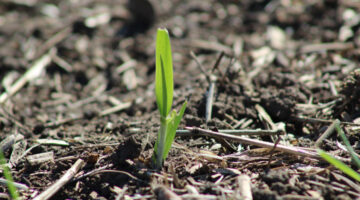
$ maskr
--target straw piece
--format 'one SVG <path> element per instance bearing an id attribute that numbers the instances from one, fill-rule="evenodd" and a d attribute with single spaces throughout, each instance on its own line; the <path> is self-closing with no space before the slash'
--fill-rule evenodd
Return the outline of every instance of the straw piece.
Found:
<path id="1" fill-rule="evenodd" d="M 85 163 L 82 159 L 78 159 L 72 167 L 56 182 L 42 193 L 41 194 L 34 198 L 34 200 L 45 200 L 50 198 L 59 190 L 72 179 L 79 170 L 83 167 Z"/>
<path id="2" fill-rule="evenodd" d="M 35 79 L 40 76 L 45 67 L 51 62 L 51 56 L 48 54 L 46 54 L 43 56 L 35 62 L 31 68 L 20 78 L 9 88 L 9 90 L 0 95 L 0 104 L 4 103 L 6 100 L 20 90 L 26 83 L 31 81 Z"/>
<path id="3" fill-rule="evenodd" d="M 186 127 L 185 129 L 193 131 L 207 136 L 236 141 L 242 143 L 268 148 L 274 148 L 275 144 L 273 143 L 261 141 L 259 140 L 242 137 L 226 134 L 204 129 L 193 127 Z M 278 144 L 277 146 L 276 144 L 275 150 L 276 150 L 292 154 L 301 156 L 314 158 L 318 159 L 322 159 L 321 158 L 317 153 L 308 151 L 298 148 L 294 147 L 290 147 Z"/>

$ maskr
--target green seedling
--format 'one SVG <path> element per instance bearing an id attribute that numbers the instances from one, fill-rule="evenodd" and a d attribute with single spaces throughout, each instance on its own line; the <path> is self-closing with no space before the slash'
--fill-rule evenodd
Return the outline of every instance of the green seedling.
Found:
<path id="1" fill-rule="evenodd" d="M 360 174 L 358 173 L 354 170 L 345 164 L 341 161 L 328 154 L 323 151 L 319 149 L 317 151 L 320 156 L 325 160 L 340 170 L 344 173 L 356 180 L 360 182 Z"/>
<path id="2" fill-rule="evenodd" d="M 325 160 L 340 170 L 354 179 L 360 182 L 360 174 L 339 160 L 319 149 L 318 151 L 317 149 L 318 154 Z M 357 167 L 360 168 L 360 161 L 354 150 L 350 144 L 350 143 L 345 135 L 340 126 L 340 121 L 336 119 L 335 124 L 335 128 L 345 144 L 348 151 L 349 152 L 352 159 Z"/>
<path id="3" fill-rule="evenodd" d="M 19 199 L 19 195 L 15 186 L 14 185 L 13 179 L 10 171 L 8 167 L 7 165 L 6 167 L 6 162 L 3 154 L 1 150 L 0 151 L 0 164 L 3 171 L 4 176 L 7 181 L 7 184 L 11 198 L 15 200 L 18 199 Z"/>
<path id="4" fill-rule="evenodd" d="M 345 135 L 345 134 L 341 128 L 340 125 L 340 121 L 338 120 L 336 120 L 336 123 L 335 128 L 343 141 L 344 142 L 347 149 L 350 154 L 350 157 L 351 155 L 352 160 L 359 169 L 360 167 L 360 160 L 358 156 L 356 154 L 354 150 L 350 144 L 350 143 Z"/>
<path id="5" fill-rule="evenodd" d="M 157 106 L 160 113 L 160 127 L 157 140 L 155 144 L 154 150 L 153 161 L 157 169 L 161 169 L 162 165 L 168 154 L 175 136 L 177 128 L 180 122 L 185 110 L 187 102 L 185 101 L 178 114 L 175 110 L 171 110 L 173 99 L 173 70 L 170 39 L 167 29 L 158 29 L 157 33 L 156 44 L 156 66 L 155 89 Z"/>

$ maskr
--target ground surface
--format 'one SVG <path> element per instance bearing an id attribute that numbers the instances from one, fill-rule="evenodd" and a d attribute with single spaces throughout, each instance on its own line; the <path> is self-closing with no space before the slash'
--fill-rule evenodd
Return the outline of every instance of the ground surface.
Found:
<path id="1" fill-rule="evenodd" d="M 39 194 L 55 182 L 80 158 L 86 163 L 68 184 L 61 188 L 51 199 L 172 199 L 162 195 L 169 189 L 184 199 L 241 199 L 243 185 L 239 183 L 246 174 L 250 178 L 252 199 L 359 199 L 360 184 L 317 158 L 263 148 L 232 140 L 217 139 L 211 136 L 179 133 L 161 172 L 152 169 L 150 161 L 159 124 L 159 116 L 154 97 L 155 47 L 155 35 L 158 27 L 167 27 L 171 35 L 173 53 L 175 88 L 173 107 L 177 109 L 188 99 L 188 106 L 180 127 L 191 126 L 214 130 L 224 129 L 275 130 L 279 127 L 286 127 L 279 144 L 296 147 L 314 153 L 315 141 L 323 134 L 334 119 L 346 122 L 342 127 L 356 151 L 360 151 L 358 126 L 360 113 L 360 72 L 355 70 L 359 67 L 360 47 L 360 3 L 349 0 L 307 0 L 303 1 L 287 0 L 257 1 L 174 0 L 170 1 L 120 0 L 80 0 L 33 1 L 6 0 L 0 2 L 0 94 L 13 91 L 11 95 L 0 97 L 0 132 L 1 146 L 10 165 L 15 182 L 25 184 L 30 190 L 18 190 L 23 198 L 31 198 Z M 348 161 L 349 155 L 345 152 L 340 138 L 333 134 L 319 144 L 321 148 Z M 205 120 L 209 83 L 206 76 L 216 77 L 211 119 Z M 256 140 L 276 143 L 278 136 L 249 136 Z M 33 161 L 32 154 L 48 153 L 44 160 Z M 1 196 L 7 196 L 6 186 L 0 186 Z M 13 86 L 18 79 L 23 80 L 16 91 Z M 34 73 L 26 73 L 33 67 L 40 69 Z"/>

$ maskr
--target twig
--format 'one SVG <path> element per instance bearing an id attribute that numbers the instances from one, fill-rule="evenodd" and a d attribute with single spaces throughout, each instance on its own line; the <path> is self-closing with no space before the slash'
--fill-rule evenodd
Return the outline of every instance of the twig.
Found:
<path id="1" fill-rule="evenodd" d="M 72 29 L 72 27 L 70 26 L 68 26 L 58 32 L 49 39 L 40 47 L 38 52 L 37 53 L 35 57 L 37 57 L 39 56 L 48 50 L 53 47 L 58 43 L 62 41 L 64 39 L 71 33 Z"/>
<path id="2" fill-rule="evenodd" d="M 8 91 L 7 91 L 0 95 L 0 104 L 4 103 L 8 98 L 20 90 L 26 83 L 31 81 L 36 78 L 40 76 L 44 68 L 51 62 L 51 58 L 49 54 L 46 54 L 43 56 L 34 63 L 28 71 L 11 86 Z"/>
<path id="3" fill-rule="evenodd" d="M 264 121 L 269 125 L 272 130 L 277 130 L 277 126 L 274 123 L 270 116 L 263 107 L 258 104 L 256 104 L 255 107 L 256 111 L 257 110 L 260 120 Z"/>
<path id="4" fill-rule="evenodd" d="M 115 72 L 118 74 L 120 74 L 128 70 L 135 68 L 135 67 L 137 63 L 136 61 L 130 58 L 128 58 L 130 59 L 123 62 L 125 63 L 123 63 L 117 67 Z"/>
<path id="5" fill-rule="evenodd" d="M 19 160 L 20 160 L 26 156 L 30 151 L 31 153 L 31 149 L 32 150 L 40 145 L 41 144 L 36 144 L 32 146 L 25 151 L 18 159 Z M 9 163 L 12 164 L 9 166 L 13 167 L 13 164 Z"/>
<path id="6" fill-rule="evenodd" d="M 90 176 L 100 173 L 100 171 L 105 170 L 107 169 L 105 168 L 109 168 L 113 166 L 113 164 L 110 164 L 103 166 L 99 168 L 97 168 L 93 170 L 81 175 L 74 178 L 73 178 L 72 182 L 74 182 L 84 178 Z"/>
<path id="7" fill-rule="evenodd" d="M 8 149 L 12 147 L 17 141 L 25 139 L 24 138 L 24 136 L 20 134 L 13 134 L 8 136 L 0 142 L 0 149 L 3 153 L 4 152 Z"/>
<path id="8" fill-rule="evenodd" d="M 315 143 L 315 147 L 320 147 L 321 143 L 333 133 L 337 124 L 338 126 L 340 123 L 341 122 L 337 119 L 336 119 L 319 138 L 317 139 Z"/>
<path id="9" fill-rule="evenodd" d="M 95 175 L 101 173 L 116 173 L 126 175 L 131 178 L 135 180 L 144 183 L 148 183 L 136 177 L 128 172 L 124 171 L 116 170 L 105 169 L 113 166 L 113 164 L 109 164 L 104 166 L 93 170 L 87 173 L 73 179 L 72 181 L 77 181 L 86 177 Z"/>
<path id="10" fill-rule="evenodd" d="M 253 122 L 253 119 L 249 118 L 251 119 L 247 118 L 243 118 L 244 120 L 245 121 L 240 120 L 239 123 L 238 123 L 233 126 L 234 128 L 235 129 L 239 127 L 244 129 L 245 128 L 249 127 Z"/>
<path id="11" fill-rule="evenodd" d="M 222 80 L 226 81 L 228 84 L 230 81 L 230 80 L 228 76 L 226 75 L 228 75 L 232 72 L 230 71 L 231 69 L 237 61 L 236 60 L 233 56 L 231 59 L 230 57 L 230 60 L 226 68 L 225 73 L 223 73 L 223 75 Z"/>
<path id="12" fill-rule="evenodd" d="M 212 69 L 212 73 L 214 73 L 215 70 L 218 70 L 221 76 L 223 77 L 224 75 L 219 69 L 218 67 L 220 63 L 220 62 L 224 56 L 225 55 L 224 51 L 221 51 L 221 52 L 214 65 Z"/>
<path id="13" fill-rule="evenodd" d="M 330 89 L 331 92 L 333 96 L 338 96 L 338 92 L 336 88 L 335 83 L 331 80 L 328 81 L 328 82 Z"/>
<path id="14" fill-rule="evenodd" d="M 143 183 L 148 183 L 146 182 L 142 180 L 141 180 L 128 172 L 124 171 L 116 170 L 102 169 L 100 170 L 92 171 L 92 173 L 89 173 L 85 174 L 82 176 L 76 179 L 77 180 L 81 179 L 87 176 L 93 175 L 101 173 L 116 173 L 126 175 L 131 178 L 135 180 Z"/>
<path id="15" fill-rule="evenodd" d="M 197 58 L 197 57 L 193 51 L 191 51 L 190 54 L 191 56 L 195 61 L 199 67 L 203 74 L 205 74 L 207 80 L 209 84 L 209 88 L 207 94 L 206 101 L 206 105 L 205 116 L 206 122 L 210 121 L 211 119 L 212 112 L 213 102 L 214 93 L 217 79 L 217 77 L 213 74 L 216 69 L 218 70 L 222 77 L 224 77 L 223 73 L 218 69 L 219 64 L 221 60 L 225 54 L 222 50 L 214 65 L 212 69 L 212 73 L 210 74 L 208 73 Z"/>
<path id="16" fill-rule="evenodd" d="M 234 119 L 234 117 L 226 113 L 224 113 L 224 115 L 227 119 L 231 120 L 234 124 L 235 125 L 231 125 L 231 124 L 229 125 L 233 127 L 230 129 L 236 129 L 240 127 L 242 129 L 246 128 L 247 126 L 248 128 L 249 123 L 253 122 L 252 121 L 251 119 L 243 118 L 242 119 L 238 121 L 239 120 Z"/>
<path id="17" fill-rule="evenodd" d="M 315 197 L 301 195 L 289 194 L 284 194 L 286 195 L 281 195 L 280 198 L 284 199 L 299 200 L 316 200 L 321 199 L 323 198 Z"/>
<path id="18" fill-rule="evenodd" d="M 270 169 L 270 166 L 272 159 L 273 154 L 275 150 L 281 139 L 281 137 L 278 137 L 276 141 L 275 142 L 274 146 L 273 147 L 270 151 L 269 156 L 267 167 L 267 169 Z"/>
<path id="19" fill-rule="evenodd" d="M 311 180 L 306 180 L 306 183 L 310 185 L 310 184 L 322 187 L 323 188 L 329 188 L 337 192 L 345 193 L 343 192 L 345 192 L 356 197 L 357 197 L 360 195 L 356 192 L 354 192 L 347 189 L 348 190 L 342 189 L 344 188 L 335 187 L 334 185 L 330 184 L 325 184 Z"/>
<path id="20" fill-rule="evenodd" d="M 182 199 L 200 199 L 213 200 L 220 199 L 217 196 L 208 194 L 185 194 L 181 195 Z"/>
<path id="21" fill-rule="evenodd" d="M 314 118 L 298 117 L 291 117 L 290 119 L 294 121 L 306 122 L 311 123 L 324 123 L 329 124 L 333 123 L 333 120 L 319 119 Z M 356 126 L 360 126 L 360 124 L 359 123 L 347 122 L 341 122 L 340 120 L 340 124 L 345 125 Z"/>
<path id="22" fill-rule="evenodd" d="M 216 76 L 208 73 L 200 62 L 197 57 L 193 51 L 191 51 L 190 54 L 191 56 L 195 61 L 202 72 L 206 77 L 207 80 L 209 84 L 209 89 L 207 93 L 206 102 L 205 118 L 207 122 L 211 120 L 212 109 L 214 92 L 215 88 Z M 213 68 L 213 71 L 216 67 L 217 69 L 218 62 L 217 60 Z M 223 56 L 219 57 L 220 58 Z"/>
<path id="23" fill-rule="evenodd" d="M 228 134 L 240 136 L 241 135 L 265 136 L 272 135 L 277 135 L 284 134 L 283 130 L 279 129 L 280 130 L 218 130 L 218 132 Z M 190 136 L 196 134 L 192 131 L 188 130 L 177 130 L 176 132 L 178 136 Z"/>
<path id="24" fill-rule="evenodd" d="M 84 162 L 82 159 L 78 159 L 72 167 L 55 183 L 39 195 L 33 199 L 36 200 L 43 200 L 48 199 L 50 198 L 68 182 L 72 179 L 79 170 L 84 166 Z"/>
<path id="25" fill-rule="evenodd" d="M 129 108 L 132 104 L 131 102 L 128 102 L 121 104 L 110 108 L 105 110 L 100 113 L 100 116 L 103 116 L 108 115 L 112 113 L 117 112 L 124 109 Z"/>
<path id="26" fill-rule="evenodd" d="M 197 64 L 199 68 L 206 77 L 207 80 L 210 84 L 210 76 L 207 71 L 206 71 L 204 67 L 199 60 L 193 51 L 191 51 L 190 54 L 190 56 L 194 59 Z"/>
<path id="27" fill-rule="evenodd" d="M 206 100 L 206 109 L 205 116 L 206 122 L 210 121 L 211 119 L 213 103 L 214 92 L 215 88 L 216 76 L 211 76 L 210 79 L 210 83 L 208 92 Z"/>
<path id="28" fill-rule="evenodd" d="M 54 62 L 55 63 L 60 67 L 66 71 L 68 72 L 72 72 L 73 70 L 72 64 L 71 66 L 67 61 L 66 61 L 59 56 L 57 54 L 57 50 L 56 48 L 52 48 L 50 51 L 51 57 Z"/>
<path id="29" fill-rule="evenodd" d="M 355 191 L 356 189 L 356 192 L 360 193 L 360 187 L 359 185 L 348 178 L 344 176 L 334 172 L 331 172 L 331 173 L 335 178 L 336 180 L 340 182 L 344 182 L 349 186 L 353 188 Z"/>
<path id="30" fill-rule="evenodd" d="M 285 134 L 285 129 L 279 129 L 275 124 L 268 113 L 266 111 L 263 107 L 258 104 L 256 104 L 255 107 L 259 114 L 259 118 L 263 120 L 269 125 L 272 130 L 282 130 Z M 281 139 L 281 137 L 277 137 L 277 138 L 274 145 L 269 154 L 270 154 L 269 157 L 268 161 L 267 168 L 270 168 L 271 160 L 272 162 L 272 157 L 277 145 L 278 145 Z M 273 140 L 274 141 L 276 137 L 271 137 Z"/>
<path id="31" fill-rule="evenodd" d="M 229 55 L 232 55 L 233 53 L 231 48 L 220 43 L 212 41 L 196 40 L 191 40 L 187 42 L 187 45 L 193 47 L 209 50 L 216 51 L 222 51 Z"/>
<path id="32" fill-rule="evenodd" d="M 60 125 L 68 123 L 74 121 L 78 120 L 82 118 L 82 116 L 74 116 L 76 117 L 67 118 L 53 122 L 46 123 L 44 126 L 44 127 L 49 128 L 60 126 Z"/>
<path id="33" fill-rule="evenodd" d="M 71 103 L 67 106 L 71 109 L 74 109 L 79 107 L 93 102 L 98 100 L 99 98 L 100 97 L 96 97 L 93 96 L 83 99 L 77 101 L 73 103 Z"/>
<path id="34" fill-rule="evenodd" d="M 155 196 L 153 195 L 143 195 L 143 196 L 139 194 L 134 195 L 136 196 L 128 196 L 127 195 L 128 199 L 135 200 L 139 200 L 137 199 L 142 200 L 151 199 L 155 199 Z M 126 199 L 125 197 L 124 199 Z"/>
<path id="35" fill-rule="evenodd" d="M 258 104 L 256 104 L 255 107 L 259 114 L 259 118 L 262 120 L 263 120 L 269 125 L 272 130 L 282 130 L 285 134 L 285 129 L 279 129 L 275 124 L 268 113 L 266 111 L 263 107 Z M 274 145 L 269 154 L 270 154 L 269 157 L 268 161 L 267 168 L 270 168 L 271 160 L 272 162 L 272 157 L 277 145 L 278 145 L 281 139 L 281 137 L 277 137 L 277 138 Z M 273 140 L 274 142 L 275 138 L 275 137 L 271 137 Z"/>
<path id="36" fill-rule="evenodd" d="M 213 103 L 214 94 L 217 78 L 214 74 L 214 70 L 218 70 L 221 76 L 224 77 L 223 73 L 218 69 L 219 63 L 220 65 L 221 59 L 225 56 L 224 51 L 221 51 L 221 52 L 214 65 L 212 69 L 212 73 L 209 75 L 208 79 L 210 82 L 208 93 L 206 101 L 206 107 L 205 116 L 206 122 L 209 122 L 211 119 Z"/>
<path id="37" fill-rule="evenodd" d="M 338 50 L 346 50 L 354 48 L 354 44 L 350 42 L 346 43 L 343 43 L 336 42 L 332 43 L 328 43 L 314 44 L 310 44 L 302 46 L 300 50 L 301 53 L 308 53 L 320 51 Z"/>
<path id="38" fill-rule="evenodd" d="M 227 139 L 247 144 L 252 145 L 258 146 L 266 148 L 272 148 L 274 147 L 274 143 L 267 142 L 248 138 L 231 135 L 203 129 L 195 127 L 186 127 L 185 129 L 192 131 L 196 133 L 197 132 L 203 135 L 224 139 Z M 275 149 L 276 150 L 292 154 L 301 156 L 314 158 L 318 159 L 322 159 L 321 158 L 317 153 L 303 150 L 299 148 L 294 147 L 290 147 L 278 144 Z"/>
<path id="39" fill-rule="evenodd" d="M 102 147 L 113 146 L 117 146 L 122 143 L 105 143 L 103 144 L 87 144 L 79 146 L 75 146 L 74 148 L 76 149 L 85 148 L 97 148 Z"/>

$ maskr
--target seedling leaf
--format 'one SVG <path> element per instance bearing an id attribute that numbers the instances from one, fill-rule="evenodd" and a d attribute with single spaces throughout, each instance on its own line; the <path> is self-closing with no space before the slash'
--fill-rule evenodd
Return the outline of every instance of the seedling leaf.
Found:
<path id="1" fill-rule="evenodd" d="M 175 110 L 173 110 L 171 120 L 168 126 L 168 131 L 165 146 L 163 157 L 164 161 L 165 160 L 170 150 L 172 144 L 174 140 L 176 134 L 176 130 L 182 118 L 186 108 L 187 102 L 185 101 L 182 106 L 178 114 Z"/>
<path id="2" fill-rule="evenodd" d="M 349 167 L 347 165 L 340 161 L 330 155 L 319 149 L 317 151 L 320 156 L 328 162 L 333 165 L 340 170 L 354 179 L 360 182 L 360 174 L 356 172 L 356 171 Z"/>
<path id="3" fill-rule="evenodd" d="M 156 168 L 159 169 L 162 167 L 163 163 L 167 156 L 172 144 L 176 134 L 176 130 L 180 122 L 185 110 L 187 102 L 184 103 L 179 113 L 173 110 L 170 114 L 170 112 L 173 99 L 173 71 L 170 40 L 168 33 L 166 29 L 158 29 L 156 43 L 156 68 L 155 87 L 156 99 L 158 107 L 160 114 L 160 128 L 158 133 L 158 137 L 155 144 L 154 149 L 154 154 L 152 158 Z"/>
<path id="4" fill-rule="evenodd" d="M 358 168 L 360 168 L 360 160 L 356 154 L 349 141 L 345 135 L 345 134 L 341 128 L 339 124 L 340 124 L 340 121 L 338 120 L 337 119 L 335 127 L 338 133 L 342 139 L 346 146 L 346 147 L 350 154 L 352 159 L 355 163 Z"/>
<path id="5" fill-rule="evenodd" d="M 157 33 L 156 46 L 156 65 L 155 90 L 157 103 L 160 114 L 162 118 L 166 118 L 170 112 L 173 99 L 173 68 L 172 63 L 171 46 L 169 37 L 168 33 L 166 29 L 158 29 Z"/>
<path id="6" fill-rule="evenodd" d="M 15 186 L 14 187 L 14 182 L 9 168 L 6 166 L 6 162 L 3 154 L 1 150 L 0 151 L 0 164 L 2 167 L 4 176 L 7 181 L 7 184 L 11 198 L 15 200 L 19 199 L 19 195 Z"/>

